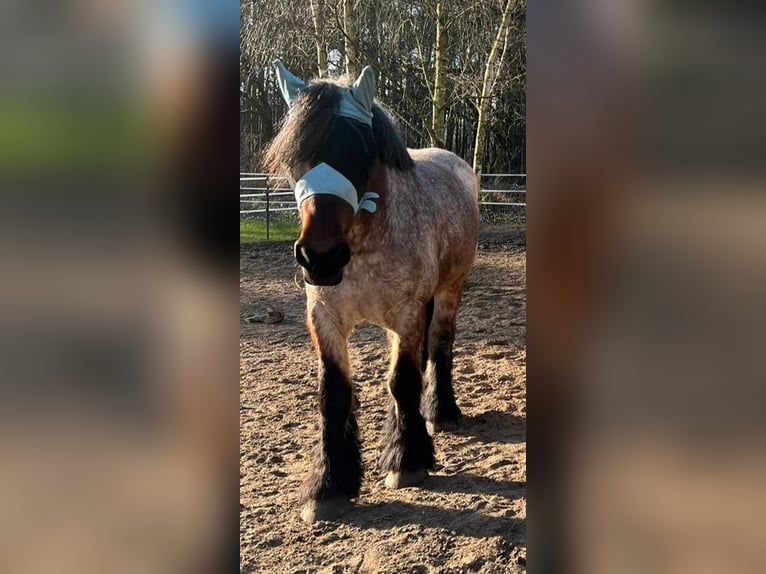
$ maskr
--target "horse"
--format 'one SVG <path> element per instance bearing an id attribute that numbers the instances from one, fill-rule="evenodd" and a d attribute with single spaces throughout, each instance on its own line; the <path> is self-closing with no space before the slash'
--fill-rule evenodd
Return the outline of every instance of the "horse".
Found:
<path id="1" fill-rule="evenodd" d="M 269 172 L 285 176 L 294 190 L 301 221 L 300 234 L 294 245 L 294 258 L 301 267 L 306 293 L 306 322 L 318 361 L 318 404 L 321 434 L 298 495 L 303 521 L 333 520 L 349 509 L 359 493 L 362 476 L 360 444 L 355 413 L 358 406 L 349 358 L 348 338 L 356 325 L 366 320 L 385 329 L 392 349 L 388 375 L 389 407 L 379 463 L 386 476 L 384 485 L 393 489 L 421 485 L 435 465 L 433 433 L 456 428 L 461 415 L 452 386 L 453 348 L 457 315 L 464 284 L 477 254 L 479 226 L 478 179 L 469 164 L 445 149 L 406 149 L 397 127 L 385 109 L 374 101 L 376 78 L 369 65 L 350 86 L 348 80 L 314 80 L 307 83 L 290 73 L 278 59 L 273 62 L 279 89 L 289 108 L 277 134 L 265 149 L 261 162 Z"/>

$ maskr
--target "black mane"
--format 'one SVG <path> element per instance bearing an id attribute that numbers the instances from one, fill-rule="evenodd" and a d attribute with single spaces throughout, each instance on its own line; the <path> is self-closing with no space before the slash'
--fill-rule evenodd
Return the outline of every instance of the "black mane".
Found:
<path id="1" fill-rule="evenodd" d="M 304 162 L 316 163 L 318 155 L 322 153 L 326 138 L 332 131 L 339 116 L 336 113 L 340 99 L 340 86 L 332 82 L 321 80 L 310 83 L 296 98 L 282 122 L 279 132 L 265 150 L 262 161 L 265 168 L 275 174 Z M 414 163 L 403 142 L 398 129 L 384 108 L 377 104 L 373 104 L 372 130 L 376 145 L 378 158 L 382 163 L 402 171 L 412 169 Z"/>
<path id="2" fill-rule="evenodd" d="M 378 104 L 373 104 L 372 110 L 373 116 L 372 124 L 374 137 L 378 148 L 378 157 L 383 164 L 394 167 L 400 171 L 408 170 L 414 168 L 414 162 L 409 154 L 407 149 L 403 142 L 398 128 L 383 107 Z"/>

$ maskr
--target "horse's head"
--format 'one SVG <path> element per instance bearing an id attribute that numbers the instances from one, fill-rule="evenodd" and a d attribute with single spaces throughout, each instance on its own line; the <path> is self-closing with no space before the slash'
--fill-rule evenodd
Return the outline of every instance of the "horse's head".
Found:
<path id="1" fill-rule="evenodd" d="M 355 217 L 361 211 L 375 212 L 377 194 L 368 191 L 370 174 L 378 154 L 372 127 L 372 105 L 375 88 L 375 77 L 371 67 L 366 67 L 350 88 L 322 81 L 307 85 L 291 74 L 278 60 L 274 66 L 282 95 L 290 107 L 289 113 L 275 141 L 270 147 L 271 163 L 278 161 L 287 171 L 293 185 L 301 219 L 301 232 L 294 246 L 295 259 L 303 268 L 304 279 L 312 285 L 336 285 L 342 281 L 344 267 L 349 263 L 351 256 L 347 235 Z"/>

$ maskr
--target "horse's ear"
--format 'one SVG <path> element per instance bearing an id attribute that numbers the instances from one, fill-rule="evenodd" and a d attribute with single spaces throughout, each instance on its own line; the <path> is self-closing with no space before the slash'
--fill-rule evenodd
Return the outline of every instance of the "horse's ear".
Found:
<path id="1" fill-rule="evenodd" d="M 293 100 L 305 86 L 305 83 L 290 72 L 286 68 L 279 59 L 275 59 L 272 64 L 275 71 L 278 85 L 283 98 L 288 105 L 291 105 Z"/>
<path id="2" fill-rule="evenodd" d="M 355 100 L 359 102 L 369 112 L 371 112 L 373 100 L 375 94 L 376 84 L 375 74 L 370 65 L 364 67 L 360 74 L 351 87 L 351 92 Z"/>

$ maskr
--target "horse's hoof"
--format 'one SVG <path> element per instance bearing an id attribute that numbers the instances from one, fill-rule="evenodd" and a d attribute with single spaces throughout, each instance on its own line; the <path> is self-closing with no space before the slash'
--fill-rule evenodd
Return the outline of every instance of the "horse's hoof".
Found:
<path id="1" fill-rule="evenodd" d="M 430 421 L 426 421 L 426 428 L 428 433 L 433 436 L 438 432 L 453 432 L 457 430 L 459 426 L 458 420 L 444 420 L 438 422 Z"/>
<path id="2" fill-rule="evenodd" d="M 319 521 L 332 521 L 348 511 L 352 505 L 350 500 L 343 498 L 336 498 L 327 500 L 310 500 L 303 506 L 300 516 L 303 521 L 310 524 Z"/>
<path id="3" fill-rule="evenodd" d="M 385 486 L 391 489 L 397 489 L 415 486 L 417 486 L 423 483 L 428 475 L 428 472 L 424 469 L 420 469 L 416 471 L 389 472 L 386 477 L 385 482 Z"/>

